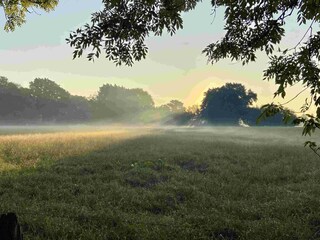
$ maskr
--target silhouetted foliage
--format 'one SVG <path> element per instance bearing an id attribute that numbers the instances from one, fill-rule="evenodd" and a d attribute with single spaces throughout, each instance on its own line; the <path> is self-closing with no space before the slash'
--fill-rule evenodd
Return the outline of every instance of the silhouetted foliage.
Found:
<path id="1" fill-rule="evenodd" d="M 79 122 L 89 120 L 91 116 L 88 100 L 86 98 L 78 96 L 73 96 L 54 82 L 48 79 L 42 79 L 38 78 L 29 83 L 29 88 L 23 88 L 13 83 L 9 82 L 7 78 L 3 77 L 0 77 L 0 122 L 8 124 L 33 123 L 49 122 L 53 123 L 64 122 Z"/>
<path id="2" fill-rule="evenodd" d="M 89 100 L 82 96 L 71 96 L 69 100 L 69 102 L 66 107 L 66 111 L 70 117 L 70 121 L 71 120 L 74 122 L 82 122 L 93 119 L 92 118 L 92 113 L 90 107 Z"/>
<path id="3" fill-rule="evenodd" d="M 312 105 L 317 108 L 316 115 L 304 114 L 299 117 L 293 115 L 281 104 L 270 104 L 263 106 L 262 119 L 282 112 L 285 122 L 292 121 L 297 124 L 304 124 L 303 135 L 310 134 L 320 127 L 320 69 L 319 65 L 320 57 L 320 31 L 313 31 L 313 26 L 320 23 L 319 1 L 311 0 L 283 0 L 279 1 L 265 0 L 232 1 L 228 0 L 211 0 L 213 12 L 220 7 L 225 10 L 225 36 L 219 41 L 210 44 L 202 51 L 208 58 L 208 62 L 214 63 L 225 58 L 240 61 L 245 64 L 256 60 L 256 51 L 263 51 L 267 54 L 270 60 L 268 68 L 264 72 L 264 78 L 268 80 L 274 80 L 278 88 L 274 96 L 286 97 L 286 88 L 299 83 L 303 85 L 304 91 L 309 90 L 310 97 L 302 107 L 300 112 L 305 113 Z M 146 57 L 148 49 L 145 43 L 145 39 L 149 34 L 160 35 L 165 31 L 172 35 L 184 26 L 181 14 L 194 9 L 201 0 L 102 0 L 103 9 L 92 14 L 91 23 L 71 33 L 67 41 L 74 48 L 73 57 L 80 57 L 90 47 L 91 51 L 87 56 L 89 60 L 99 57 L 103 50 L 108 59 L 118 65 L 125 64 L 131 66 L 134 61 L 138 61 Z M 47 11 L 52 10 L 57 4 L 58 0 L 1 0 L 0 5 L 4 10 L 6 20 L 5 29 L 9 31 L 22 24 L 25 20 L 25 14 L 34 7 L 38 7 Z M 280 43 L 285 34 L 285 25 L 291 16 L 298 25 L 308 25 L 307 31 L 293 48 L 280 49 Z"/>
<path id="4" fill-rule="evenodd" d="M 37 99 L 46 99 L 54 101 L 61 101 L 66 100 L 70 98 L 70 94 L 53 81 L 50 80 L 46 78 L 36 78 L 35 80 L 29 83 L 29 87 L 31 95 Z"/>
<path id="5" fill-rule="evenodd" d="M 192 120 L 194 119 L 195 115 L 189 112 L 182 112 L 173 115 L 171 121 L 166 122 L 169 124 L 180 125 L 192 125 Z"/>
<path id="6" fill-rule="evenodd" d="M 247 113 L 242 120 L 244 121 L 244 123 L 248 124 L 251 126 L 282 126 L 292 126 L 291 122 L 287 122 L 283 120 L 285 120 L 285 116 L 282 112 L 278 112 L 278 113 L 264 119 L 265 120 L 260 122 L 258 121 L 257 121 L 263 112 L 260 108 L 249 108 Z M 293 112 L 292 115 L 293 116 L 294 116 Z"/>
<path id="7" fill-rule="evenodd" d="M 155 113 L 157 117 L 157 121 L 163 123 L 163 124 L 174 125 L 187 125 L 191 124 L 191 121 L 195 114 L 187 111 L 186 110 L 182 102 L 178 100 L 172 100 L 168 103 L 160 106 L 156 108 Z"/>
<path id="8" fill-rule="evenodd" d="M 252 104 L 257 101 L 257 94 L 250 90 L 246 90 L 245 86 L 241 84 L 235 83 L 228 83 L 221 87 L 209 89 L 205 94 L 205 96 L 202 102 L 201 107 L 199 114 L 199 118 L 211 124 L 228 125 L 239 125 L 240 118 L 244 123 L 251 125 L 257 125 L 257 119 L 261 116 L 262 112 L 261 109 L 252 107 Z M 271 126 L 278 125 L 284 125 L 283 121 L 285 116 L 280 112 L 278 113 L 269 118 L 264 119 L 264 121 L 259 125 L 267 125 Z"/>
<path id="9" fill-rule="evenodd" d="M 45 78 L 37 78 L 33 81 L 29 83 L 29 88 L 24 88 L 16 84 L 9 82 L 7 78 L 0 76 L 0 123 L 5 124 L 14 124 L 69 123 L 100 122 L 111 123 L 115 122 L 140 124 L 151 123 L 171 125 L 202 125 L 203 120 L 209 123 L 231 125 L 237 124 L 240 118 L 246 123 L 253 125 L 258 117 L 262 118 L 264 117 L 259 109 L 250 107 L 253 102 L 257 100 L 257 95 L 250 90 L 247 91 L 243 85 L 234 83 L 228 83 L 224 86 L 220 88 L 209 89 L 205 94 L 201 107 L 195 105 L 186 109 L 181 101 L 172 99 L 169 103 L 156 107 L 150 94 L 142 89 L 130 89 L 116 85 L 106 84 L 100 87 L 96 95 L 88 99 L 81 96 L 74 96 L 54 82 Z M 264 125 L 279 125 L 284 116 L 279 113 L 275 118 L 263 122 Z"/>
<path id="10" fill-rule="evenodd" d="M 7 124 L 32 123 L 58 123 L 94 121 L 114 121 L 133 122 L 137 123 L 147 121 L 154 119 L 155 109 L 154 102 L 150 94 L 141 89 L 129 89 L 114 85 L 107 84 L 100 87 L 98 94 L 90 99 L 80 96 L 74 96 L 54 82 L 45 78 L 37 78 L 33 81 L 29 83 L 29 88 L 23 88 L 15 84 L 10 82 L 4 77 L 0 77 L 0 122 Z"/>
<path id="11" fill-rule="evenodd" d="M 102 49 L 105 53 L 107 58 L 118 65 L 125 64 L 131 66 L 134 60 L 140 60 L 146 56 L 148 50 L 145 41 L 146 37 L 151 33 L 157 35 L 162 35 L 164 29 L 172 35 L 179 29 L 181 29 L 183 21 L 180 13 L 193 9 L 200 0 L 135 0 L 131 1 L 121 0 L 103 0 L 104 9 L 92 14 L 91 24 L 86 24 L 84 28 L 80 28 L 72 33 L 67 41 L 75 50 L 73 54 L 74 58 L 82 55 L 85 49 L 92 47 L 92 52 L 88 54 L 88 59 L 91 60 L 100 56 Z"/>
<path id="12" fill-rule="evenodd" d="M 257 95 L 250 90 L 246 90 L 246 89 L 243 85 L 235 83 L 229 83 L 219 88 L 215 88 L 209 89 L 206 93 L 201 105 L 201 110 L 200 114 L 202 118 L 212 123 L 237 124 L 240 118 L 243 119 L 248 114 L 249 108 L 257 99 Z"/>
<path id="13" fill-rule="evenodd" d="M 70 94 L 54 82 L 46 78 L 42 79 L 37 77 L 34 81 L 30 82 L 29 86 L 29 90 L 31 95 L 35 100 L 39 116 L 38 116 L 41 121 L 45 121 L 47 122 L 51 121 L 56 122 L 66 118 L 67 113 L 65 110 L 70 98 Z"/>
<path id="14" fill-rule="evenodd" d="M 108 84 L 104 84 L 99 90 L 97 95 L 90 100 L 93 116 L 96 119 L 123 120 L 127 121 L 132 120 L 137 116 L 142 113 L 150 110 L 154 108 L 154 103 L 152 97 L 147 92 L 140 89 L 129 89 L 122 87 L 114 85 Z"/>
<path id="15" fill-rule="evenodd" d="M 35 103 L 34 99 L 30 95 L 28 89 L 25 89 L 13 83 L 9 82 L 7 78 L 3 77 L 0 77 L 0 121 L 10 121 L 16 123 L 22 121 L 26 118 L 29 119 L 35 119 Z"/>
<path id="16" fill-rule="evenodd" d="M 257 59 L 256 52 L 264 51 L 270 60 L 268 66 L 264 73 L 264 80 L 274 80 L 278 88 L 274 96 L 286 97 L 286 88 L 300 83 L 303 87 L 303 91 L 309 91 L 310 97 L 302 107 L 300 112 L 305 113 L 312 105 L 317 108 L 316 115 L 308 114 L 303 114 L 299 117 L 286 110 L 283 104 L 271 103 L 263 107 L 263 118 L 282 112 L 285 122 L 291 121 L 295 123 L 304 125 L 303 135 L 310 134 L 320 127 L 320 69 L 319 65 L 320 57 L 320 31 L 313 31 L 313 26 L 320 24 L 320 2 L 313 0 L 246 0 L 211 0 L 213 12 L 220 8 L 225 10 L 225 35 L 221 40 L 208 45 L 202 52 L 208 57 L 208 62 L 213 64 L 222 59 L 228 58 L 246 64 Z M 179 29 L 183 28 L 182 13 L 193 9 L 201 0 L 134 0 L 130 1 L 122 0 L 103 1 L 104 7 L 102 11 L 92 14 L 91 23 L 71 33 L 67 41 L 74 49 L 73 57 L 81 57 L 87 48 L 92 48 L 87 57 L 90 61 L 99 56 L 103 50 L 107 58 L 117 65 L 125 64 L 131 66 L 135 60 L 138 61 L 146 57 L 148 49 L 144 41 L 149 34 L 160 35 L 165 31 L 173 35 Z M 294 46 L 284 49 L 280 48 L 281 41 L 285 34 L 285 24 L 293 18 L 298 26 L 303 25 L 307 26 L 307 30 Z"/>
<path id="17" fill-rule="evenodd" d="M 167 106 L 169 112 L 176 114 L 179 114 L 185 112 L 185 108 L 182 102 L 177 100 L 171 100 L 168 104 L 164 105 Z"/>

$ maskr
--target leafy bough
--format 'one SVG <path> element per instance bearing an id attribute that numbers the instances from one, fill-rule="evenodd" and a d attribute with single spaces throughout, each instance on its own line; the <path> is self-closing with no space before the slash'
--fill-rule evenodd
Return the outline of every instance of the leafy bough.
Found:
<path id="1" fill-rule="evenodd" d="M 294 112 L 286 108 L 281 104 L 276 104 L 272 103 L 270 104 L 266 104 L 261 107 L 262 111 L 260 115 L 257 119 L 257 124 L 264 120 L 277 114 L 281 113 L 283 117 L 283 122 L 286 124 L 302 125 L 303 128 L 302 135 L 305 136 L 309 135 L 310 136 L 317 130 L 315 129 L 320 129 L 320 112 L 318 107 L 317 116 L 314 116 L 310 114 L 304 114 L 301 116 L 296 116 Z M 320 157 L 320 152 L 319 154 L 320 148 L 315 141 L 306 141 L 304 145 L 305 147 L 309 147 L 316 155 Z M 306 102 L 305 106 L 302 107 L 300 113 L 305 113 L 309 109 L 310 105 Z"/>

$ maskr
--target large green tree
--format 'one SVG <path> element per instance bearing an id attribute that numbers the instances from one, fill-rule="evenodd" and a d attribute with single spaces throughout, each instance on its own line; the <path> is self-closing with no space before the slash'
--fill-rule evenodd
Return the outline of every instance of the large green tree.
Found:
<path id="1" fill-rule="evenodd" d="M 0 122 L 3 123 L 9 122 L 14 124 L 22 121 L 23 120 L 27 121 L 27 120 L 35 118 L 36 112 L 34 111 L 35 103 L 29 93 L 28 89 L 22 87 L 18 85 L 8 81 L 9 80 L 5 77 L 0 76 Z"/>
<path id="2" fill-rule="evenodd" d="M 303 123 L 304 127 L 303 134 L 311 134 L 316 128 L 320 128 L 320 83 L 319 79 L 320 71 L 319 63 L 320 57 L 320 32 L 314 31 L 314 27 L 320 23 L 320 1 L 316 0 L 211 0 L 213 12 L 219 7 L 225 10 L 225 35 L 221 40 L 209 44 L 202 52 L 208 57 L 208 62 L 213 64 L 221 59 L 228 58 L 236 61 L 240 61 L 244 64 L 255 61 L 257 52 L 263 51 L 270 59 L 268 67 L 264 72 L 264 79 L 273 80 L 278 87 L 275 96 L 285 97 L 287 88 L 298 83 L 302 85 L 303 91 L 309 91 L 310 97 L 301 108 L 303 114 L 313 105 L 317 108 L 316 115 L 305 114 L 299 117 L 293 117 L 290 111 L 286 110 L 285 106 L 273 103 L 263 106 L 263 113 L 260 118 L 261 119 L 283 112 L 285 122 L 292 118 L 296 124 Z M 92 14 L 91 24 L 88 24 L 72 33 L 67 41 L 75 49 L 73 57 L 80 57 L 88 48 L 92 48 L 88 55 L 90 61 L 104 52 L 109 60 L 113 61 L 118 65 L 125 64 L 131 66 L 134 61 L 138 61 L 146 57 L 148 49 L 145 43 L 146 38 L 151 34 L 160 35 L 165 31 L 173 34 L 183 27 L 182 13 L 193 9 L 201 0 L 103 0 L 104 8 L 100 11 Z M 292 48 L 284 49 L 279 48 L 281 41 L 285 35 L 285 26 L 290 18 L 294 18 L 298 27 L 302 25 L 308 26 L 306 32 Z M 308 142 L 309 146 L 317 150 L 314 143 Z"/>
<path id="3" fill-rule="evenodd" d="M 238 124 L 239 119 L 245 119 L 251 105 L 257 100 L 257 95 L 253 92 L 251 90 L 247 90 L 242 84 L 232 83 L 228 83 L 220 88 L 214 88 L 210 89 L 206 92 L 203 100 L 201 106 L 201 117 L 210 122 L 213 123 Z"/>
<path id="4" fill-rule="evenodd" d="M 132 118 L 141 114 L 154 108 L 154 103 L 151 95 L 147 92 L 141 89 L 129 89 L 116 85 L 106 84 L 100 87 L 96 96 L 91 99 L 91 105 L 93 116 L 96 120 L 114 120 L 130 122 L 132 120 L 136 120 Z"/>
<path id="5" fill-rule="evenodd" d="M 320 32 L 314 31 L 314 27 L 320 23 L 320 1 L 316 0 L 211 0 L 213 12 L 219 7 L 225 10 L 225 36 L 219 41 L 209 44 L 203 51 L 211 64 L 225 58 L 230 58 L 245 64 L 256 60 L 256 53 L 262 51 L 266 53 L 270 60 L 268 67 L 264 72 L 265 79 L 274 81 L 278 88 L 274 95 L 285 97 L 287 88 L 298 83 L 303 86 L 303 91 L 309 91 L 311 97 L 302 107 L 302 112 L 306 112 L 311 105 L 317 108 L 316 115 L 307 115 L 295 118 L 295 122 L 304 124 L 304 134 L 309 134 L 317 128 L 320 128 L 320 83 L 319 79 L 320 69 L 319 65 L 320 55 Z M 125 64 L 131 66 L 134 62 L 145 58 L 148 50 L 145 41 L 150 34 L 161 35 L 166 31 L 172 35 L 183 26 L 182 12 L 193 10 L 201 0 L 102 0 L 103 9 L 92 14 L 91 23 L 71 33 L 67 41 L 74 49 L 74 57 L 81 57 L 85 51 L 89 49 L 88 58 L 92 60 L 104 53 L 109 60 L 113 61 L 118 65 Z M 1 1 L 6 10 L 6 15 L 13 20 L 13 25 L 8 21 L 8 29 L 23 22 L 25 13 L 30 4 L 35 4 L 39 7 L 49 10 L 54 7 L 57 1 L 49 0 L 11 0 Z M 285 33 L 285 27 L 289 18 L 294 18 L 298 26 L 303 25 L 307 26 L 307 31 L 292 48 L 284 49 L 278 48 Z M 285 110 L 284 106 L 273 103 L 263 106 L 264 111 L 261 119 L 283 111 L 286 121 L 291 117 L 290 112 Z M 13 7 L 4 5 L 10 1 Z M 316 150 L 314 143 L 308 144 Z"/>
<path id="6" fill-rule="evenodd" d="M 68 92 L 53 81 L 46 78 L 36 78 L 35 80 L 29 83 L 29 85 L 30 91 L 32 96 L 36 98 L 43 98 L 52 100 L 57 101 L 65 100 L 70 98 L 70 93 Z"/>

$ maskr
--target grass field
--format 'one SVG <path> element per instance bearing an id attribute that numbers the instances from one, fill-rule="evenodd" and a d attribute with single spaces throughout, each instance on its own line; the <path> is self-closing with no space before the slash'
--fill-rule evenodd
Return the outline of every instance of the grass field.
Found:
<path id="1" fill-rule="evenodd" d="M 196 239 L 320 239 L 320 159 L 302 145 L 307 139 L 301 137 L 301 128 L 237 128 L 227 127 L 197 129 L 189 128 L 145 129 L 141 128 L 115 129 L 46 129 L 22 129 L 2 131 L 0 138 L 0 212 L 16 212 L 22 225 L 25 239 Z"/>

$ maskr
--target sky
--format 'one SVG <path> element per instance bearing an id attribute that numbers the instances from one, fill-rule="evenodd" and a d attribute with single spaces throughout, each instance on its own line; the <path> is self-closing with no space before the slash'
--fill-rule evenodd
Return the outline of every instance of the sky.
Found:
<path id="1" fill-rule="evenodd" d="M 84 58 L 72 60 L 72 49 L 67 45 L 65 39 L 71 31 L 90 21 L 90 14 L 102 7 L 101 0 L 61 0 L 58 6 L 54 11 L 47 13 L 39 12 L 28 14 L 26 24 L 9 33 L 3 30 L 4 16 L 0 18 L 1 25 L 0 34 L 0 75 L 5 76 L 11 81 L 24 86 L 37 77 L 46 77 L 56 82 L 71 93 L 88 97 L 94 95 L 100 86 L 107 83 L 115 84 L 130 88 L 142 88 L 150 93 L 155 100 L 156 106 L 169 102 L 172 98 L 184 102 L 185 106 L 200 104 L 204 94 L 209 88 L 219 87 L 229 82 L 241 83 L 258 94 L 257 106 L 274 101 L 285 102 L 285 100 L 272 98 L 276 88 L 272 81 L 268 82 L 262 80 L 263 71 L 267 66 L 268 58 L 263 54 L 259 54 L 256 62 L 244 66 L 240 63 L 223 60 L 213 65 L 207 64 L 205 56 L 201 52 L 207 45 L 222 38 L 224 33 L 223 9 L 219 9 L 214 16 L 209 0 L 205 0 L 197 6 L 195 10 L 183 14 L 184 29 L 179 31 L 174 36 L 148 37 L 147 42 L 149 52 L 146 59 L 135 63 L 133 67 L 122 66 L 118 67 L 104 58 L 100 58 L 93 63 Z M 305 32 L 306 27 L 297 27 L 293 21 L 288 23 L 286 37 L 282 44 L 286 47 L 292 47 L 299 41 Z M 306 95 L 302 95 L 287 106 L 297 111 L 304 102 Z M 289 90 L 287 95 L 289 99 L 299 92 L 302 86 L 296 86 Z"/>

